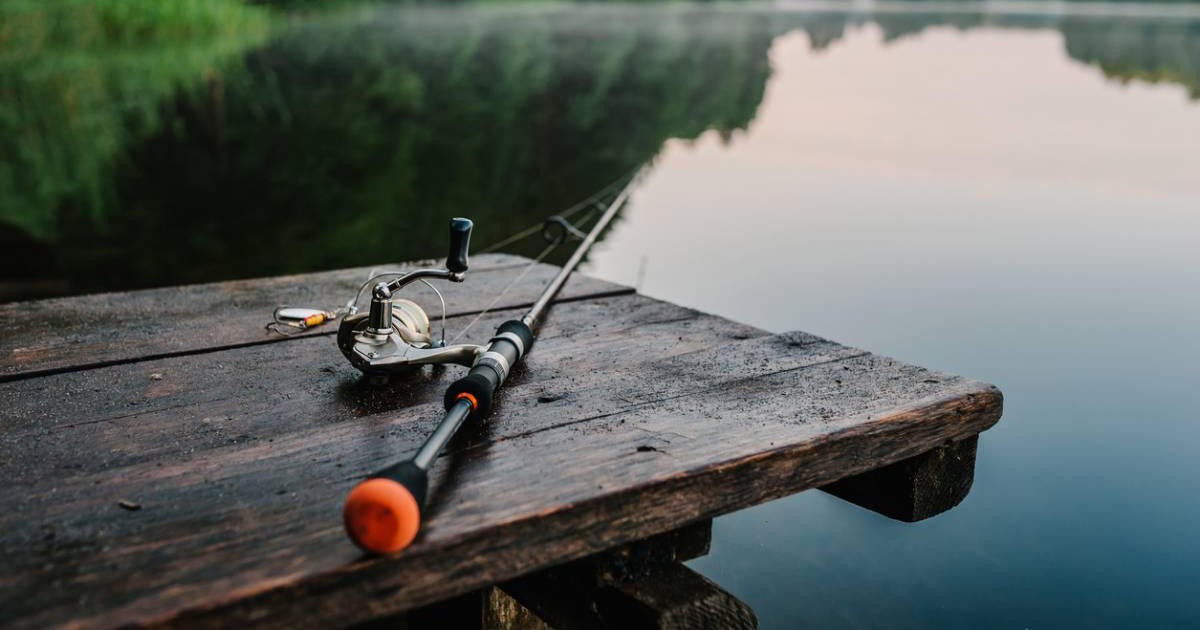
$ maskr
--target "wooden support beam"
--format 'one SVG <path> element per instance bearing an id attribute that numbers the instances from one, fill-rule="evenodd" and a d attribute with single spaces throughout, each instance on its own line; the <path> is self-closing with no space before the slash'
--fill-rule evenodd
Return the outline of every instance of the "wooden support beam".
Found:
<path id="1" fill-rule="evenodd" d="M 488 596 L 487 627 L 492 630 L 539 630 L 546 627 L 575 629 L 626 628 L 753 628 L 758 624 L 750 607 L 680 562 L 706 554 L 711 540 L 711 520 L 703 522 L 505 583 Z"/>
<path id="2" fill-rule="evenodd" d="M 840 480 L 821 489 L 842 499 L 894 519 L 906 522 L 917 522 L 940 514 L 958 505 L 968 494 L 972 485 L 978 440 L 977 435 L 880 468 Z"/>
<path id="3" fill-rule="evenodd" d="M 632 581 L 603 584 L 589 589 L 578 583 L 563 583 L 561 576 L 539 574 L 492 589 L 485 617 L 487 630 L 539 630 L 557 628 L 567 630 L 636 629 L 746 629 L 757 628 L 757 618 L 749 606 L 695 571 L 678 562 L 657 567 L 650 575 Z"/>
<path id="4" fill-rule="evenodd" d="M 613 621 L 607 626 L 625 628 L 750 629 L 757 628 L 757 618 L 749 606 L 703 576 L 680 563 L 674 563 L 661 568 L 651 577 L 627 583 L 617 584 L 600 592 L 597 602 L 597 609 L 601 617 Z"/>
<path id="5" fill-rule="evenodd" d="M 575 563 L 580 568 L 584 568 L 592 574 L 591 581 L 596 584 L 627 583 L 653 575 L 659 568 L 707 555 L 710 548 L 712 536 L 712 520 L 703 520 L 668 532 L 623 545 Z"/>
<path id="6" fill-rule="evenodd" d="M 551 626 L 499 587 L 492 587 L 486 590 L 488 594 L 484 616 L 484 627 L 488 630 L 551 630 Z"/>
<path id="7" fill-rule="evenodd" d="M 619 589 L 659 573 L 664 567 L 708 554 L 711 541 L 711 520 L 704 520 L 669 532 L 631 543 L 516 581 L 516 587 L 527 600 L 541 602 L 567 594 L 570 603 L 591 593 L 616 584 Z M 464 629 L 483 628 L 490 630 L 543 630 L 552 628 L 534 612 L 499 587 L 490 587 L 458 596 L 427 606 L 353 626 L 354 630 L 420 630 L 448 627 Z M 643 591 L 635 589 L 633 597 L 649 597 L 664 601 L 664 609 L 669 611 L 671 602 L 677 605 L 681 597 L 678 592 L 656 588 Z M 561 621 L 576 619 L 564 612 L 550 616 Z M 653 609 L 642 616 L 657 614 Z"/>

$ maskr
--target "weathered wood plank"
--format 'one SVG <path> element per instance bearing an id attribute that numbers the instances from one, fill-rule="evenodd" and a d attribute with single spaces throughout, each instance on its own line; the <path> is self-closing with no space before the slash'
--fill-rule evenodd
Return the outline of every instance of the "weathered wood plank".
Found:
<path id="1" fill-rule="evenodd" d="M 377 266 L 293 276 L 223 282 L 120 293 L 107 293 L 39 301 L 0 304 L 0 317 L 5 323 L 0 340 L 0 381 L 90 367 L 280 341 L 286 339 L 263 329 L 274 309 L 282 303 L 335 309 L 350 298 L 373 269 L 383 270 Z M 528 259 L 499 253 L 475 256 L 466 283 L 441 283 L 450 316 L 478 312 L 487 306 L 497 292 L 523 271 Z M 541 264 L 531 271 L 495 308 L 511 308 L 531 304 L 545 283 L 557 272 L 557 267 Z M 559 300 L 633 292 L 630 288 L 579 275 L 565 286 Z M 436 318 L 441 307 L 430 289 L 418 284 L 409 290 Z M 439 264 L 438 260 L 385 266 L 391 270 Z M 327 335 L 336 331 L 335 325 L 327 325 L 301 334 L 306 335 Z"/>
<path id="2" fill-rule="evenodd" d="M 933 517 L 957 506 L 969 493 L 973 481 L 978 437 L 974 436 L 871 471 L 843 479 L 821 489 L 826 492 L 845 500 L 888 517 L 905 522 L 915 522 Z"/>
<path id="3" fill-rule="evenodd" d="M 0 439 L 13 457 L 0 465 L 15 482 L 0 490 L 0 551 L 10 564 L 0 576 L 0 606 L 18 628 L 65 623 L 102 627 L 127 623 L 288 625 L 295 622 L 345 624 L 399 612 L 759 502 L 835 481 L 979 433 L 1000 417 L 1000 394 L 988 385 L 930 372 L 802 334 L 763 337 L 751 329 L 637 296 L 577 301 L 556 308 L 524 370 L 515 374 L 494 417 L 465 437 L 435 468 L 436 495 L 426 529 L 411 550 L 392 558 L 362 558 L 344 539 L 337 514 L 344 494 L 363 474 L 415 448 L 437 415 L 441 388 L 457 372 L 429 373 L 418 382 L 377 390 L 361 387 L 328 340 L 319 338 L 49 376 L 0 385 Z M 104 403 L 104 389 L 134 393 L 134 400 Z M 115 503 L 125 497 L 143 507 L 129 512 Z"/>
<path id="4" fill-rule="evenodd" d="M 387 387 L 372 387 L 360 381 L 358 372 L 342 357 L 332 338 L 328 336 L 187 357 L 163 359 L 0 384 L 0 444 L 6 444 L 8 457 L 0 460 L 0 474 L 17 486 L 40 478 L 44 462 L 54 462 L 61 474 L 87 474 L 147 461 L 162 461 L 212 448 L 259 444 L 305 429 L 329 428 L 384 414 L 410 414 L 411 422 L 379 430 L 379 437 L 419 440 L 424 436 L 448 381 L 462 374 L 457 368 L 431 369 Z M 578 400 L 584 392 L 568 390 L 573 374 L 590 372 L 644 355 L 663 357 L 709 347 L 716 343 L 766 334 L 751 328 L 667 303 L 630 296 L 576 303 L 551 315 L 538 342 L 537 354 L 546 366 L 533 379 L 538 385 L 512 404 L 558 408 L 595 411 L 604 389 L 591 392 L 589 400 Z M 500 310 L 479 321 L 463 340 L 483 343 L 499 323 L 518 313 Z M 497 400 L 500 408 L 509 403 L 528 371 L 516 372 Z M 470 317 L 459 317 L 447 323 L 451 332 L 466 324 Z M 529 430 L 525 424 L 506 424 L 511 431 Z M 383 446 L 403 450 L 409 443 Z"/>

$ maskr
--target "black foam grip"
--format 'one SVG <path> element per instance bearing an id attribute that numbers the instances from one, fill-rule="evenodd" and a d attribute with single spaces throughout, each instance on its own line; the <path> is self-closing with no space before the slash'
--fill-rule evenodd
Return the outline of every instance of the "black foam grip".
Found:
<path id="1" fill-rule="evenodd" d="M 446 391 L 444 403 L 447 410 L 453 407 L 464 393 L 473 396 L 477 405 L 472 412 L 472 416 L 486 416 L 492 409 L 495 393 L 502 382 L 505 369 L 510 370 L 519 362 L 523 355 L 520 348 L 510 339 L 494 339 L 488 347 L 488 353 L 494 353 L 502 356 L 504 360 L 498 364 L 493 358 L 486 355 L 469 371 L 468 375 L 452 383 Z M 525 352 L 529 351 L 534 339 L 532 331 L 527 325 L 517 320 L 510 320 L 499 326 L 497 333 L 511 332 L 520 338 Z M 509 365 L 506 369 L 501 364 L 505 362 Z"/>
<path id="2" fill-rule="evenodd" d="M 491 410 L 495 391 L 499 384 L 499 379 L 495 372 L 489 368 L 476 367 L 471 370 L 468 375 L 452 383 L 446 391 L 444 403 L 447 411 L 455 405 L 463 393 L 469 394 L 475 398 L 477 404 L 471 415 L 476 416 L 486 416 Z"/>
<path id="3" fill-rule="evenodd" d="M 380 471 L 371 478 L 385 478 L 395 481 L 408 489 L 415 499 L 421 512 L 424 512 L 429 483 L 427 473 L 410 460 L 405 460 Z"/>
<path id="4" fill-rule="evenodd" d="M 497 333 L 502 333 L 509 332 L 515 334 L 522 340 L 524 347 L 524 351 L 521 355 L 521 358 L 530 351 L 534 341 L 534 336 L 532 331 L 529 326 L 519 320 L 510 320 L 505 322 L 497 329 Z"/>
<path id="5" fill-rule="evenodd" d="M 455 218 L 450 220 L 450 243 L 447 257 L 446 266 L 450 272 L 461 273 L 468 271 L 468 254 L 470 237 L 474 222 L 465 218 Z"/>

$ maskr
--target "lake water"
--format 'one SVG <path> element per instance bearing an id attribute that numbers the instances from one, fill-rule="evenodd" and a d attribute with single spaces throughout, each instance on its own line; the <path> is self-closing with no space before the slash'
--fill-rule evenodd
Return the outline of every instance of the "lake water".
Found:
<path id="1" fill-rule="evenodd" d="M 959 508 L 920 524 L 900 524 L 813 491 L 717 519 L 712 553 L 691 565 L 755 607 L 763 627 L 1183 627 L 1197 624 L 1200 506 L 1192 490 L 1200 474 L 1200 378 L 1200 17 L 1188 7 L 988 5 L 933 12 L 906 4 L 847 13 L 824 5 L 519 6 L 352 10 L 291 16 L 231 37 L 173 43 L 169 50 L 56 48 L 32 61 L 28 50 L 5 51 L 4 187 L 0 193 L 0 244 L 29 264 L 8 268 L 0 286 L 9 299 L 362 265 L 442 253 L 446 217 L 461 214 L 477 219 L 477 245 L 495 240 L 592 192 L 645 160 L 653 163 L 632 201 L 590 257 L 585 271 L 662 298 L 776 331 L 800 329 L 923 365 L 996 383 L 1006 394 L 1005 418 L 981 439 L 974 490 Z"/>

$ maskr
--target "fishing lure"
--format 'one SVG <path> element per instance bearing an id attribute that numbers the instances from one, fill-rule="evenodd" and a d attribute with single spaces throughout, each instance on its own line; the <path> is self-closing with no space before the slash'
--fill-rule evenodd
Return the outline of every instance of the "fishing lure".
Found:
<path id="1" fill-rule="evenodd" d="M 283 335 L 298 334 L 294 332 L 287 332 L 282 326 L 302 331 L 316 327 L 338 318 L 338 313 L 313 308 L 286 306 L 280 306 L 273 311 L 272 321 L 266 325 L 267 329 Z"/>

